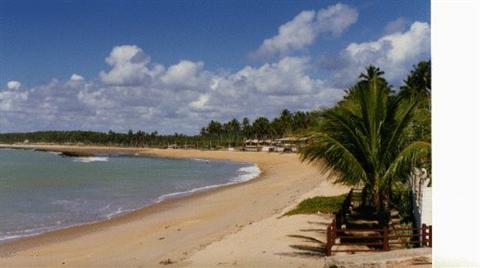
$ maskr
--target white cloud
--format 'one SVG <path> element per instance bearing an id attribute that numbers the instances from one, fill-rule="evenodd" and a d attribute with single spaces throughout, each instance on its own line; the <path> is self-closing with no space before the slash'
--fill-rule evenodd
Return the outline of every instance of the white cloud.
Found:
<path id="1" fill-rule="evenodd" d="M 293 110 L 309 110 L 332 104 L 343 96 L 345 88 L 371 63 L 384 70 L 390 82 L 401 81 L 416 62 L 430 57 L 430 27 L 428 23 L 416 22 L 406 27 L 403 17 L 386 25 L 384 35 L 378 39 L 351 43 L 339 52 L 338 56 L 330 59 L 330 65 L 322 67 L 331 73 L 320 73 L 322 79 L 315 75 L 319 70 L 314 69 L 309 55 L 295 57 L 289 53 L 302 51 L 323 35 L 338 36 L 357 20 L 358 12 L 353 8 L 339 3 L 318 11 L 303 11 L 290 21 L 279 27 L 277 36 L 266 39 L 254 55 L 263 57 L 276 56 L 272 61 L 252 66 L 245 66 L 233 71 L 209 71 L 203 62 L 185 59 L 169 66 L 152 62 L 142 49 L 135 45 L 115 46 L 105 60 L 110 69 L 99 72 L 99 80 L 87 80 L 75 73 L 66 81 L 53 80 L 43 85 L 27 88 L 17 81 L 9 81 L 6 88 L 22 90 L 0 90 L 0 108 L 3 131 L 26 131 L 44 129 L 77 129 L 126 131 L 130 129 L 157 130 L 163 133 L 181 132 L 190 134 L 198 133 L 199 128 L 213 119 L 223 121 L 241 117 L 276 116 L 284 107 Z"/>
<path id="2" fill-rule="evenodd" d="M 401 32 L 405 31 L 408 23 L 407 19 L 403 17 L 400 17 L 395 20 L 390 22 L 385 26 L 384 33 L 388 35 L 388 34 L 392 34 L 397 32 Z"/>
<path id="3" fill-rule="evenodd" d="M 132 85 L 141 83 L 148 75 L 149 71 L 147 65 L 150 61 L 149 57 L 144 54 L 142 49 L 134 45 L 121 45 L 113 48 L 109 56 L 104 60 L 113 68 L 108 72 L 101 71 L 100 78 L 104 83 L 112 85 Z"/>
<path id="4" fill-rule="evenodd" d="M 351 81 L 363 71 L 366 66 L 371 64 L 381 68 L 385 73 L 386 78 L 394 82 L 398 82 L 402 80 L 414 64 L 421 60 L 426 60 L 430 58 L 430 27 L 428 23 L 422 22 L 413 22 L 405 32 L 397 32 L 385 35 L 374 41 L 370 41 L 361 43 L 352 43 L 342 50 L 340 57 L 337 61 L 343 62 L 343 66 L 338 70 L 335 71 L 336 80 L 341 81 Z"/>
<path id="5" fill-rule="evenodd" d="M 330 34 L 337 36 L 344 32 L 348 27 L 357 21 L 358 16 L 358 12 L 353 8 L 343 4 L 336 4 L 320 10 L 318 12 L 312 11 L 303 11 L 297 15 L 294 19 L 280 26 L 277 35 L 273 37 L 264 40 L 262 44 L 252 55 L 254 57 L 265 57 L 277 55 L 284 55 L 290 52 L 302 49 L 309 45 L 311 45 L 320 34 Z"/>
<path id="6" fill-rule="evenodd" d="M 314 42 L 315 34 L 313 24 L 315 16 L 315 11 L 303 11 L 294 18 L 294 19 L 279 27 L 278 34 L 271 38 L 264 40 L 261 46 L 255 54 L 259 56 L 268 56 L 277 53 L 285 53 L 290 50 L 297 50 Z"/>
<path id="7" fill-rule="evenodd" d="M 201 62 L 194 62 L 186 60 L 181 60 L 178 64 L 170 66 L 163 75 L 159 77 L 162 82 L 167 86 L 179 89 L 192 89 L 195 87 L 201 87 L 202 89 L 206 87 L 205 82 L 206 82 L 205 77 L 202 71 L 204 64 Z M 194 90 L 202 90 L 198 88 Z"/>
<path id="8" fill-rule="evenodd" d="M 312 92 L 321 86 L 322 82 L 311 78 L 307 75 L 307 72 L 310 67 L 308 58 L 302 57 L 286 57 L 275 63 L 267 63 L 258 68 L 247 66 L 229 78 L 238 83 L 242 82 L 247 87 L 260 93 L 275 95 L 288 95 L 307 94 Z"/>
<path id="9" fill-rule="evenodd" d="M 160 64 L 150 64 L 150 58 L 144 53 L 142 49 L 134 45 L 125 45 L 114 47 L 111 52 L 110 56 L 106 58 L 106 62 L 113 67 L 108 71 L 100 71 L 100 80 L 107 85 L 114 86 L 143 86 L 147 84 L 156 87 L 166 87 L 174 89 L 204 90 L 208 86 L 207 79 L 203 70 L 204 62 L 195 62 L 187 60 L 181 60 L 178 63 L 167 68 Z"/>
<path id="10" fill-rule="evenodd" d="M 342 63 L 327 80 L 312 76 L 314 70 L 309 57 L 289 56 L 282 57 L 278 60 L 257 66 L 246 66 L 236 71 L 208 71 L 203 62 L 184 60 L 170 66 L 152 63 L 142 49 L 134 45 L 114 47 L 106 61 L 111 65 L 111 70 L 100 72 L 100 81 L 88 81 L 75 74 L 67 81 L 53 80 L 47 84 L 20 90 L 8 90 L 0 91 L 0 111 L 2 111 L 2 128 L 6 131 L 25 131 L 43 129 L 78 129 L 127 131 L 128 129 L 157 130 L 163 133 L 181 132 L 190 134 L 197 133 L 200 127 L 208 123 L 211 119 L 224 121 L 234 118 L 265 116 L 269 117 L 276 116 L 281 109 L 287 108 L 291 110 L 308 110 L 332 104 L 343 96 L 345 88 L 333 87 L 335 81 L 352 81 L 369 64 L 377 65 L 385 71 L 388 79 L 403 79 L 413 65 L 420 59 L 429 58 L 430 27 L 427 23 L 415 22 L 405 31 L 388 34 L 376 40 L 360 43 L 352 43 L 345 47 L 336 61 Z M 7 87 L 19 89 L 20 85 Z"/>
<path id="11" fill-rule="evenodd" d="M 303 109 L 307 110 L 332 103 L 341 97 L 343 90 L 327 87 L 323 81 L 311 77 L 312 66 L 308 57 L 285 57 L 277 61 L 256 67 L 247 66 L 236 71 L 207 71 L 203 63 L 186 60 L 165 67 L 159 64 L 149 64 L 148 56 L 139 48 L 135 46 L 121 47 L 114 48 L 106 61 L 113 66 L 109 72 L 100 72 L 101 81 L 76 80 L 73 76 L 66 81 L 53 80 L 46 84 L 19 91 L 5 91 L 0 94 L 0 107 L 4 121 L 3 129 L 7 131 L 25 131 L 43 129 L 77 129 L 126 131 L 130 129 L 140 129 L 148 131 L 158 130 L 162 133 L 180 132 L 194 134 L 211 119 L 225 121 L 235 117 L 239 118 L 277 115 L 280 110 L 286 108 L 293 110 Z M 123 67 L 134 64 L 142 66 L 138 70 L 142 75 L 126 73 Z M 138 53 L 143 54 L 137 59 Z"/>
<path id="12" fill-rule="evenodd" d="M 22 106 L 28 99 L 28 92 L 16 91 L 2 91 L 4 92 L 0 92 L 0 111 L 7 112 L 11 112 L 20 111 Z"/>
<path id="13" fill-rule="evenodd" d="M 21 87 L 21 82 L 13 80 L 12 81 L 8 81 L 7 83 L 7 87 L 8 89 L 17 90 Z"/>
<path id="14" fill-rule="evenodd" d="M 112 99 L 108 98 L 108 94 L 105 94 L 105 89 L 98 89 L 90 90 L 86 89 L 78 92 L 77 96 L 79 101 L 84 104 L 89 108 L 90 108 L 95 111 L 106 108 L 110 109 L 115 107 L 115 103 Z"/>
<path id="15" fill-rule="evenodd" d="M 356 9 L 344 4 L 337 4 L 321 10 L 317 11 L 316 23 L 315 27 L 319 33 L 330 33 L 336 36 L 341 34 L 351 25 L 357 21 L 358 17 L 358 13 Z"/>
<path id="16" fill-rule="evenodd" d="M 190 105 L 190 107 L 195 108 L 193 109 L 201 110 L 206 108 L 206 105 L 208 101 L 210 98 L 207 94 L 201 94 L 196 100 L 191 102 Z"/>
<path id="17" fill-rule="evenodd" d="M 70 80 L 73 81 L 83 81 L 84 79 L 84 77 L 78 74 L 75 73 L 71 75 Z"/>

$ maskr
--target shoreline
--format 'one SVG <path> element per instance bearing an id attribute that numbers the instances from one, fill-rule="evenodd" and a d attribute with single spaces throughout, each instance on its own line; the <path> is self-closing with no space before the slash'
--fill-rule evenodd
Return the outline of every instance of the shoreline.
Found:
<path id="1" fill-rule="evenodd" d="M 16 267 L 31 265 L 46 267 L 111 266 L 156 266 L 163 261 L 172 260 L 179 265 L 193 255 L 216 241 L 220 241 L 228 235 L 239 232 L 243 227 L 275 215 L 287 207 L 295 204 L 302 195 L 312 190 L 312 185 L 324 185 L 325 191 L 329 192 L 331 186 L 333 195 L 339 189 L 329 185 L 325 177 L 319 174 L 317 167 L 301 163 L 296 154 L 281 154 L 275 153 L 155 149 L 151 148 L 129 148 L 117 147 L 42 145 L 17 146 L 7 145 L 10 147 L 27 149 L 44 148 L 54 151 L 64 150 L 97 153 L 129 153 L 155 157 L 216 159 L 255 163 L 262 172 L 259 176 L 248 181 L 219 187 L 176 198 L 172 198 L 107 220 L 75 226 L 13 241 L 0 245 L 0 266 Z"/>
<path id="2" fill-rule="evenodd" d="M 67 232 L 72 232 L 79 231 L 84 226 L 99 225 L 105 222 L 119 220 L 120 217 L 127 217 L 131 214 L 142 214 L 142 211 L 167 201 L 178 202 L 198 194 L 203 193 L 208 194 L 208 192 L 223 188 L 240 184 L 246 183 L 252 180 L 259 179 L 262 175 L 263 171 L 256 163 L 250 162 L 239 162 L 230 160 L 209 158 L 199 158 L 177 157 L 144 154 L 140 151 L 134 153 L 135 149 L 144 150 L 143 148 L 105 147 L 105 151 L 97 150 L 98 147 L 95 148 L 95 153 L 88 151 L 90 147 L 86 146 L 87 148 L 78 147 L 79 151 L 75 150 L 77 146 L 71 146 L 66 150 L 56 147 L 64 145 L 51 145 L 55 148 L 51 148 L 43 147 L 48 145 L 33 145 L 29 146 L 0 144 L 0 149 L 26 150 L 30 150 L 42 152 L 55 152 L 60 154 L 65 157 L 95 157 L 97 153 L 104 155 L 119 153 L 129 156 L 136 156 L 154 158 L 181 159 L 201 160 L 228 161 L 240 163 L 246 163 L 252 165 L 248 167 L 256 167 L 259 171 L 258 175 L 243 181 L 229 181 L 223 184 L 209 185 L 181 192 L 175 192 L 161 195 L 152 203 L 145 206 L 127 211 L 121 212 L 105 219 L 100 219 L 95 221 L 80 223 L 55 229 L 48 230 L 44 232 L 29 235 L 11 239 L 0 240 L 0 258 L 2 255 L 2 246 L 8 247 L 11 244 L 16 244 L 31 243 L 31 240 L 44 240 L 43 236 L 49 236 L 62 235 Z M 122 149 L 128 149 L 129 152 L 122 151 Z M 148 150 L 153 148 L 145 148 Z M 29 240 L 24 242 L 22 240 Z"/>
<path id="3" fill-rule="evenodd" d="M 244 164 L 248 164 L 247 168 L 255 168 L 255 172 L 239 175 L 224 183 L 208 185 L 183 191 L 163 194 L 152 200 L 152 202 L 144 206 L 118 212 L 113 212 L 109 214 L 104 218 L 91 221 L 78 223 L 67 226 L 57 227 L 43 227 L 44 231 L 39 232 L 26 235 L 17 235 L 13 238 L 0 239 L 0 247 L 7 244 L 17 242 L 29 238 L 34 238 L 38 236 L 53 234 L 53 236 L 57 232 L 73 228 L 77 228 L 86 225 L 98 224 L 104 221 L 109 221 L 146 208 L 159 204 L 168 200 L 176 200 L 180 203 L 183 198 L 187 198 L 192 195 L 203 192 L 207 192 L 216 189 L 244 183 L 259 178 L 263 172 L 256 163 L 248 162 L 240 162 L 228 160 L 191 158 L 181 158 L 197 161 L 224 161 Z M 99 155 L 88 153 L 78 153 L 73 150 L 66 153 L 62 150 L 51 150 L 44 148 L 38 149 L 36 147 L 31 149 L 33 151 L 49 153 L 56 153 L 63 157 L 72 157 L 83 158 L 96 157 Z M 154 158 L 177 159 L 172 157 L 144 155 L 140 153 L 128 152 L 130 153 L 122 153 L 121 156 L 136 157 Z M 18 148 L 5 146 L 0 143 L 0 150 L 4 149 L 19 150 L 30 150 L 29 148 Z M 114 150 L 104 154 L 100 153 L 101 156 L 113 157 L 118 154 Z M 246 178 L 242 178 L 242 176 L 246 176 Z"/>

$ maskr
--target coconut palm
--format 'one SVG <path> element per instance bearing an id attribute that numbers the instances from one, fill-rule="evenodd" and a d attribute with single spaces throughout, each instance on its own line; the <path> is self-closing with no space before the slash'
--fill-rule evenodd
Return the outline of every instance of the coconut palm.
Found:
<path id="1" fill-rule="evenodd" d="M 430 99 L 431 89 L 431 61 L 420 61 L 417 65 L 413 66 L 413 70 L 412 70 L 407 78 L 404 82 L 404 84 L 401 88 L 400 95 L 403 95 L 405 97 L 412 97 Z"/>
<path id="2" fill-rule="evenodd" d="M 368 203 L 376 208 L 380 224 L 385 225 L 387 223 L 392 182 L 406 178 L 411 166 L 430 154 L 430 143 L 422 140 L 412 140 L 404 133 L 415 111 L 418 101 L 412 98 L 404 98 L 394 95 L 378 68 L 371 66 L 367 68 L 367 73 L 360 76 L 360 81 L 348 91 L 348 96 L 341 102 L 334 107 L 324 112 L 320 126 L 313 133 L 313 139 L 301 152 L 301 156 L 304 161 L 324 161 L 322 172 L 336 178 L 335 182 L 350 185 L 362 185 L 368 195 Z"/>
<path id="3" fill-rule="evenodd" d="M 399 95 L 403 98 L 415 98 L 419 102 L 417 110 L 409 127 L 411 136 L 430 140 L 431 132 L 431 61 L 422 61 L 414 66 L 412 70 L 404 82 L 404 85 L 400 88 Z"/>

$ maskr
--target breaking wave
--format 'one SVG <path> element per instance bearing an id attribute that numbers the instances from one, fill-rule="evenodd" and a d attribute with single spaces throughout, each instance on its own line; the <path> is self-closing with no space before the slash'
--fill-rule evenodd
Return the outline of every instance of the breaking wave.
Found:
<path id="1" fill-rule="evenodd" d="M 185 196 L 192 194 L 196 192 L 200 192 L 215 188 L 239 183 L 248 181 L 255 178 L 261 174 L 260 168 L 255 164 L 254 165 L 245 167 L 239 168 L 235 177 L 234 177 L 226 183 L 221 184 L 217 184 L 200 187 L 185 191 L 166 194 L 162 195 L 156 199 L 156 204 L 170 198 L 173 198 Z"/>
<path id="2" fill-rule="evenodd" d="M 107 157 L 103 157 L 96 156 L 92 157 L 74 157 L 73 160 L 75 162 L 87 163 L 96 162 L 106 162 L 110 159 Z"/>

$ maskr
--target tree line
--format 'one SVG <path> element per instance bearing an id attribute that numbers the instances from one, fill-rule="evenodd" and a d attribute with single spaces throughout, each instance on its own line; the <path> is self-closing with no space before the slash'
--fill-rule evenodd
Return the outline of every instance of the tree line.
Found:
<path id="1" fill-rule="evenodd" d="M 312 126 L 317 122 L 320 112 L 316 111 L 307 112 L 299 111 L 292 113 L 288 109 L 284 109 L 279 116 L 272 119 L 271 121 L 265 117 L 259 117 L 252 122 L 248 118 L 244 117 L 241 123 L 235 118 L 223 124 L 221 122 L 212 120 L 206 127 L 202 127 L 200 133 L 201 136 L 211 136 L 215 137 L 226 136 L 236 136 L 244 138 L 255 138 L 260 139 L 273 138 L 277 138 L 300 133 Z"/>
<path id="2" fill-rule="evenodd" d="M 167 147 L 175 144 L 180 147 L 184 147 L 205 148 L 212 149 L 220 147 L 234 147 L 243 145 L 244 140 L 253 138 L 264 139 L 268 138 L 272 139 L 290 135 L 302 133 L 315 124 L 318 120 L 319 112 L 315 111 L 308 112 L 298 111 L 293 113 L 286 109 L 277 117 L 270 120 L 265 117 L 258 117 L 251 123 L 250 118 L 243 118 L 241 123 L 236 118 L 224 123 L 213 120 L 206 126 L 201 128 L 200 133 L 196 135 L 187 135 L 176 133 L 169 135 L 161 135 L 156 131 L 150 132 L 130 130 L 126 133 L 110 131 L 106 132 L 86 131 L 41 131 L 22 133 L 0 133 L 0 143 L 21 143 L 25 142 L 34 143 L 82 144 L 93 145 L 103 145 L 133 147 Z"/>

